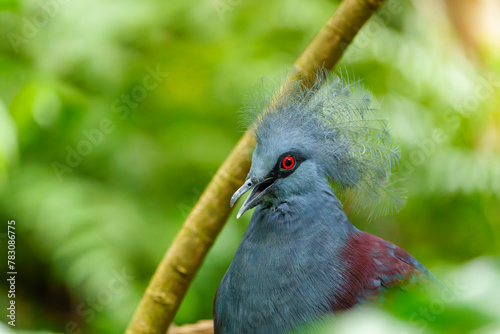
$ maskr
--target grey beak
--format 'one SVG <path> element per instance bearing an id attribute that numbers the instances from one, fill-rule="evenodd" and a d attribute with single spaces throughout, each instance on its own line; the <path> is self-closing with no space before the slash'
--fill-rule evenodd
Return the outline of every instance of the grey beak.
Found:
<path id="1" fill-rule="evenodd" d="M 247 179 L 245 182 L 233 195 L 230 202 L 231 207 L 234 206 L 235 202 L 245 193 L 253 188 L 256 185 L 250 180 L 252 179 Z M 239 211 L 237 215 L 237 219 L 239 219 L 244 212 L 249 209 L 249 200 L 247 197 L 247 199 Z"/>

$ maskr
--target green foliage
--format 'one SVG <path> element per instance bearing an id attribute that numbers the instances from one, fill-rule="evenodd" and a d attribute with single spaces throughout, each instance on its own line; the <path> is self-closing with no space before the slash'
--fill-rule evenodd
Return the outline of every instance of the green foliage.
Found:
<path id="1" fill-rule="evenodd" d="M 16 219 L 18 280 L 18 329 L 70 332 L 73 327 L 88 333 L 122 333 L 158 263 L 199 195 L 239 138 L 237 114 L 248 92 L 262 77 L 284 73 L 336 8 L 336 2 L 292 0 L 227 2 L 219 0 L 189 2 L 177 1 L 62 1 L 5 1 L 1 3 L 0 22 L 5 37 L 0 41 L 0 219 Z M 349 214 L 356 226 L 383 237 L 405 248 L 441 277 L 472 269 L 474 258 L 488 255 L 498 258 L 500 225 L 500 162 L 498 96 L 498 58 L 491 60 L 492 69 L 478 70 L 444 28 L 418 7 L 393 3 L 388 16 L 377 16 L 356 38 L 339 67 L 361 79 L 389 120 L 403 156 L 398 167 L 409 199 L 401 211 L 368 223 L 363 214 Z M 233 215 L 210 253 L 182 305 L 175 322 L 184 323 L 212 317 L 213 296 L 233 256 L 250 215 L 237 222 Z M 427 325 L 434 333 L 455 332 L 488 326 L 495 316 L 484 308 L 500 309 L 497 305 L 463 297 Z M 388 312 L 381 318 L 404 328 L 416 305 L 427 302 L 416 298 L 383 305 Z M 485 277 L 498 277 L 498 261 L 480 261 Z M 0 305 L 6 305 L 6 289 L 1 285 Z M 371 309 L 363 313 L 363 319 L 382 314 Z M 478 287 L 473 283 L 467 288 L 476 291 Z"/>

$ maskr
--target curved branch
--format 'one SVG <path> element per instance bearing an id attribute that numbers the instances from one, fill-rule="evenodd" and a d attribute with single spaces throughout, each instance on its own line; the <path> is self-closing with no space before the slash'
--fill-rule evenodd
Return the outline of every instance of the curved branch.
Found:
<path id="1" fill-rule="evenodd" d="M 251 164 L 251 153 L 256 144 L 254 138 L 246 132 L 219 169 L 192 210 L 154 274 L 126 332 L 127 334 L 152 333 L 164 334 L 172 321 L 183 298 L 195 274 L 232 211 L 229 202 L 232 195 L 244 181 Z M 381 7 L 385 0 L 344 0 L 335 13 L 307 47 L 295 63 L 295 72 L 289 78 L 288 84 L 299 80 L 306 85 L 311 85 L 318 68 L 332 69 L 338 61 L 359 30 L 375 11 Z M 287 90 L 287 85 L 280 90 Z"/>

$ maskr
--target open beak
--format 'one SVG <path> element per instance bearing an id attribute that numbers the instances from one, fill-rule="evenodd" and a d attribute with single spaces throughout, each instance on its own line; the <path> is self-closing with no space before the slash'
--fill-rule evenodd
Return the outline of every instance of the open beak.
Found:
<path id="1" fill-rule="evenodd" d="M 245 193 L 253 188 L 253 190 L 244 203 L 238 213 L 236 219 L 240 218 L 243 213 L 248 210 L 256 206 L 260 203 L 260 199 L 262 195 L 267 189 L 275 180 L 271 178 L 268 178 L 260 182 L 253 182 L 251 178 L 248 178 L 245 182 L 234 194 L 231 199 L 230 203 L 231 208 L 239 198 Z"/>

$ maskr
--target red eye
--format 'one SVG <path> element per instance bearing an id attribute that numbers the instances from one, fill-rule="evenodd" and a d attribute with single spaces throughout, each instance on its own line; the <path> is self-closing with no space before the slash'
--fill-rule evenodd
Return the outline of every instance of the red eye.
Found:
<path id="1" fill-rule="evenodd" d="M 286 156 L 282 161 L 282 167 L 286 169 L 290 169 L 294 167 L 295 163 L 295 161 L 293 157 L 291 156 Z"/>

